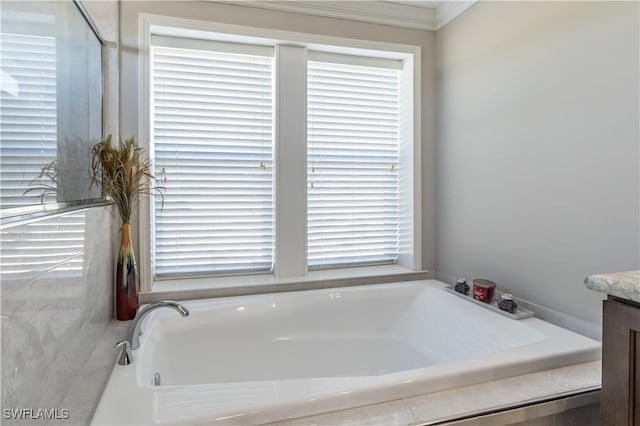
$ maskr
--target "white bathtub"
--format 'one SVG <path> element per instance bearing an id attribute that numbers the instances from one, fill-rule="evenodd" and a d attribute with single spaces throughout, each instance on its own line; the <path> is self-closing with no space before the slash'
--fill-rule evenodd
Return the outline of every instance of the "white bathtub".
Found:
<path id="1" fill-rule="evenodd" d="M 517 321 L 507 318 L 445 292 L 443 283 L 433 280 L 413 282 L 204 300 L 184 303 L 191 311 L 190 317 L 182 318 L 174 310 L 158 310 L 145 319 L 140 349 L 133 352 L 134 362 L 127 366 L 115 366 L 93 419 L 93 424 L 115 425 L 146 424 L 256 424 L 396 399 L 511 376 L 600 359 L 600 343 L 534 318 Z M 155 372 L 161 375 L 161 386 L 152 386 Z"/>

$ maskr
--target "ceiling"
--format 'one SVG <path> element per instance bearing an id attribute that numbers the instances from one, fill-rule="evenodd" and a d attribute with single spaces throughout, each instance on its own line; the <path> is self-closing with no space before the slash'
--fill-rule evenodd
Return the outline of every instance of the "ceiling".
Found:
<path id="1" fill-rule="evenodd" d="M 391 0 L 341 1 L 317 0 L 313 1 L 297 0 L 274 1 L 256 0 L 226 0 L 222 2 L 267 9 L 345 19 L 356 21 L 374 23 L 406 28 L 424 30 L 438 30 L 448 23 L 474 3 L 477 0 L 452 0 L 432 1 L 428 0 L 398 1 Z"/>

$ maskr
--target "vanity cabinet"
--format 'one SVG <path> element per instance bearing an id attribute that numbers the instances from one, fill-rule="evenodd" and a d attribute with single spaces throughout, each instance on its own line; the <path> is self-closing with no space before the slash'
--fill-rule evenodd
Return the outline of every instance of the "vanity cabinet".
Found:
<path id="1" fill-rule="evenodd" d="M 602 397 L 601 412 L 603 426 L 640 426 L 640 303 L 609 296 L 603 303 L 602 382 Z"/>

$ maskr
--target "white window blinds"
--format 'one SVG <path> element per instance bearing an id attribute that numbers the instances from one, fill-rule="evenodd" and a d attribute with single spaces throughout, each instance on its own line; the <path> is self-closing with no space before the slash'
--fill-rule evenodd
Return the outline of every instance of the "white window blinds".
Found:
<path id="1" fill-rule="evenodd" d="M 315 61 L 309 61 L 307 69 L 308 81 L 308 237 L 308 263 L 310 268 L 395 262 L 398 255 L 399 211 L 398 168 L 399 144 L 399 69 Z"/>
<path id="2" fill-rule="evenodd" d="M 161 46 L 156 42 L 152 49 L 152 140 L 156 175 L 164 180 L 166 191 L 163 208 L 160 197 L 156 197 L 153 212 L 154 225 L 153 261 L 156 278 L 202 274 L 237 273 L 271 270 L 273 261 L 273 142 L 272 57 L 255 55 L 252 49 L 247 50 L 251 55 L 202 48 L 202 42 L 192 49 Z"/>
<path id="3" fill-rule="evenodd" d="M 54 37 L 1 33 L 0 38 L 0 79 L 0 203 L 3 208 L 40 203 L 42 193 L 48 192 L 47 201 L 56 202 L 54 191 L 45 191 L 46 187 L 55 184 L 51 179 L 38 179 L 43 166 L 56 160 L 57 132 L 56 97 L 56 45 Z"/>
<path id="4" fill-rule="evenodd" d="M 86 211 L 78 211 L 4 230 L 0 235 L 2 242 L 0 246 L 0 267 L 3 281 L 18 281 L 25 282 L 38 279 L 47 279 L 80 278 L 86 273 L 85 256 L 85 241 L 91 241 L 87 237 L 85 230 L 87 226 L 87 216 Z M 81 281 L 65 282 L 64 288 L 75 283 L 80 285 Z"/>

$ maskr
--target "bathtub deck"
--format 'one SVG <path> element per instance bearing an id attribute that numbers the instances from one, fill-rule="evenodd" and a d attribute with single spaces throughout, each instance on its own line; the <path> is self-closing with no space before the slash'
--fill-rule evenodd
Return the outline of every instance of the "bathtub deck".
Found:
<path id="1" fill-rule="evenodd" d="M 317 415 L 265 424 L 265 426 L 301 426 L 311 424 L 318 426 L 369 425 L 405 426 L 437 422 L 459 418 L 484 411 L 497 410 L 529 401 L 537 400 L 558 395 L 565 395 L 599 389 L 601 384 L 601 361 L 595 361 L 575 365 L 463 387 L 419 396 Z"/>
<path id="2" fill-rule="evenodd" d="M 578 392 L 600 388 L 601 382 L 601 361 L 595 361 L 475 385 L 398 400 L 300 418 L 264 424 L 270 426 L 305 426 L 311 424 L 319 426 L 366 425 L 407 426 L 464 416 L 473 413 L 506 407 L 523 402 L 565 393 Z M 77 419 L 82 418 L 84 423 L 88 423 L 97 404 L 97 400 L 106 383 L 116 355 L 114 350 L 110 350 L 114 342 L 125 337 L 128 324 L 114 320 L 103 337 L 102 342 L 79 374 L 76 386 L 72 386 L 65 400 Z M 93 379 L 87 381 L 87 376 Z"/>

